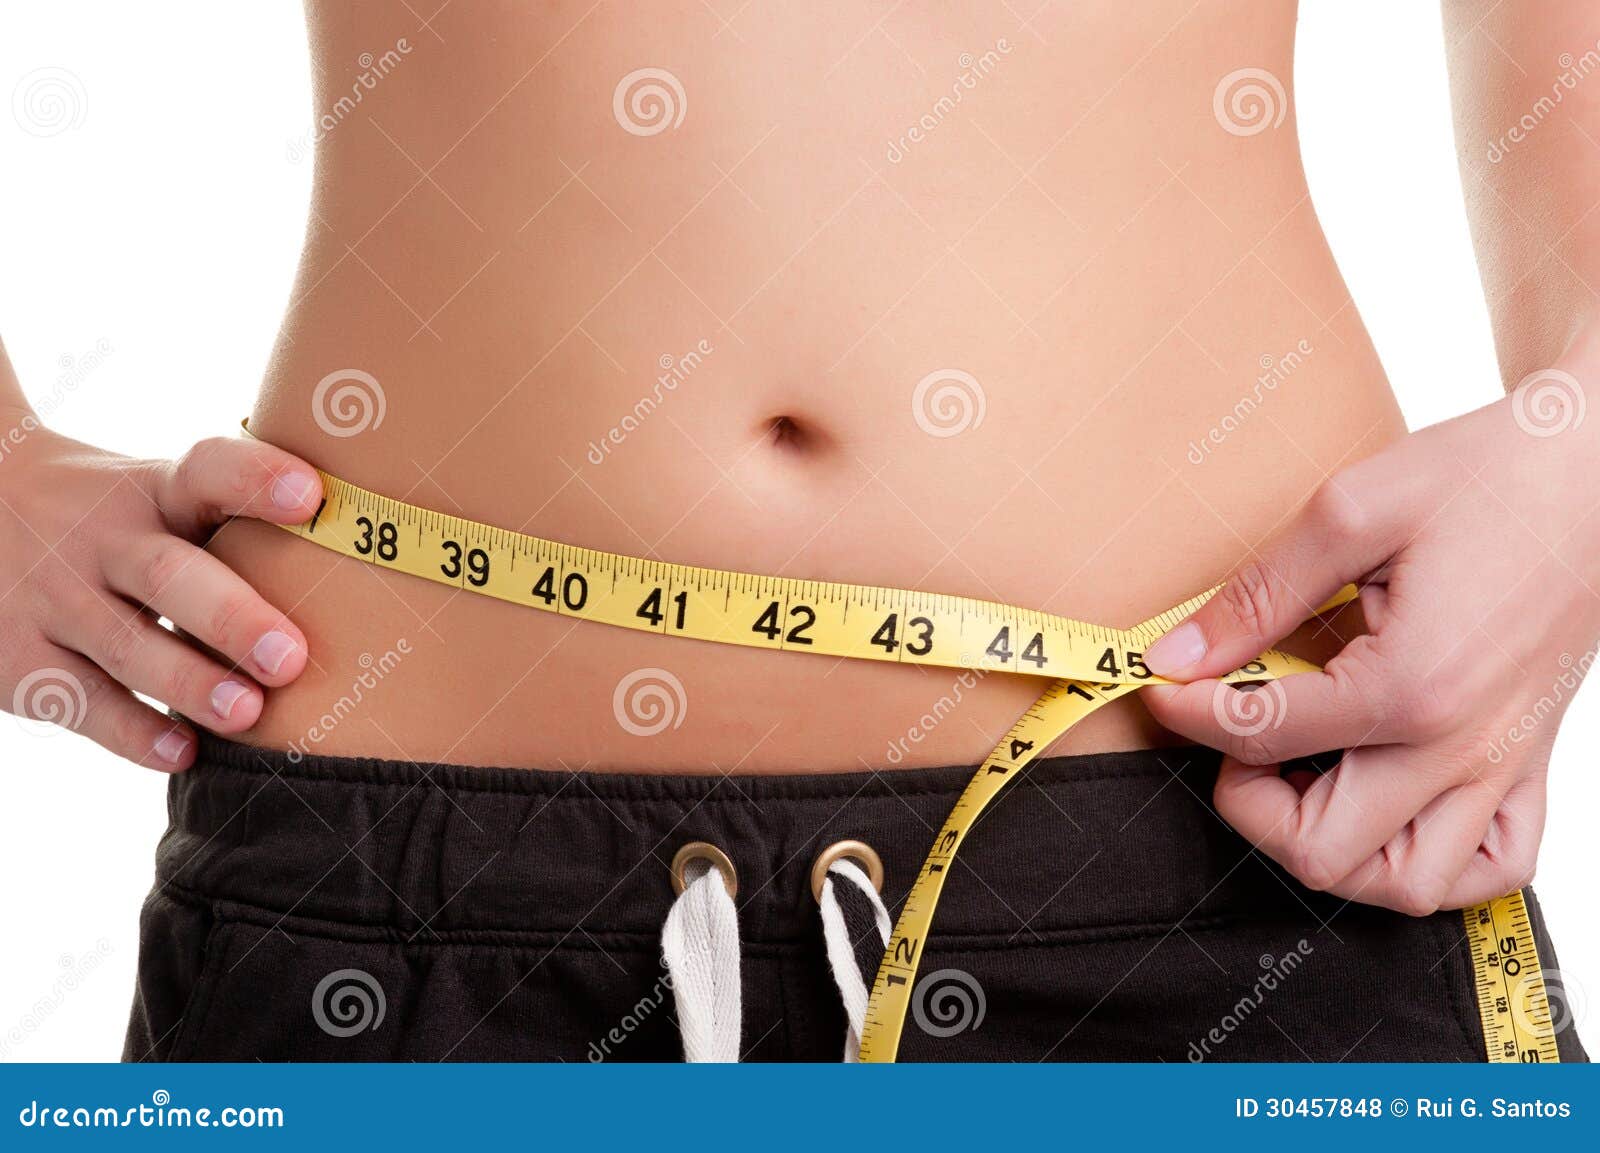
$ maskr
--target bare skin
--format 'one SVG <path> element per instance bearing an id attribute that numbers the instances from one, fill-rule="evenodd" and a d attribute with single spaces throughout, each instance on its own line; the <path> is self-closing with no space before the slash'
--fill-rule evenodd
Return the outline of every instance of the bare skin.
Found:
<path id="1" fill-rule="evenodd" d="M 1462 174 L 1510 398 L 1419 432 L 1394 448 L 1342 471 L 1234 574 L 1222 594 L 1146 654 L 1151 669 L 1194 684 L 1151 691 L 1145 702 L 1164 725 L 1227 751 L 1215 798 L 1219 813 L 1309 886 L 1417 914 L 1479 902 L 1531 881 L 1545 819 L 1547 767 L 1561 718 L 1595 656 L 1600 622 L 1600 486 L 1595 480 L 1596 421 L 1584 417 L 1600 373 L 1600 88 L 1589 88 L 1600 69 L 1600 12 L 1592 5 L 1501 5 L 1475 0 L 1445 4 Z M 1323 592 L 1359 579 L 1369 635 L 1356 638 L 1319 673 L 1285 680 L 1277 725 L 1252 735 L 1226 729 L 1214 677 L 1297 627 Z M 1312 749 L 1348 748 L 1338 769 L 1319 778 L 1280 774 L 1280 761 Z"/>
<path id="2" fill-rule="evenodd" d="M 1233 589 L 1272 588 L 1272 616 L 1215 615 L 1254 602 L 1232 591 L 1200 625 L 1209 649 L 1159 657 L 1178 679 L 1208 678 L 1273 640 L 1320 662 L 1360 639 L 1359 614 L 1301 627 L 1316 589 L 1379 569 L 1448 503 L 1460 459 L 1510 462 L 1498 492 L 1522 522 L 1571 531 L 1577 565 L 1592 555 L 1580 450 L 1531 454 L 1533 439 L 1491 413 L 1410 438 L 1315 218 L 1299 161 L 1292 94 L 1293 4 L 1106 3 L 1046 6 L 1030 24 L 997 6 L 750 6 L 723 15 L 691 2 L 642 22 L 617 5 L 449 6 L 426 28 L 405 5 L 309 5 L 318 115 L 317 176 L 301 272 L 251 428 L 287 453 L 387 494 L 550 538 L 686 563 L 980 595 L 1119 625 L 1145 617 L 1237 569 Z M 1037 683 L 736 650 L 573 624 L 339 559 L 255 519 L 233 519 L 208 545 L 215 567 L 165 614 L 205 642 L 229 619 L 251 622 L 221 654 L 151 657 L 146 690 L 201 724 L 252 742 L 313 752 L 546 768 L 705 772 L 813 771 L 976 762 L 1037 691 Z M 1521 749 L 1442 847 L 1394 852 L 1432 799 L 1465 782 L 1441 772 L 1439 788 L 1361 799 L 1383 816 L 1360 831 L 1328 825 L 1312 854 L 1296 806 L 1324 796 L 1302 781 L 1270 794 L 1240 768 L 1324 746 L 1442 742 L 1442 734 L 1322 724 L 1246 748 L 1207 722 L 1214 688 L 1203 682 L 1152 704 L 1161 723 L 1235 753 L 1217 798 L 1226 815 L 1309 883 L 1412 911 L 1505 890 L 1530 868 L 1543 808 L 1543 753 Z M 1587 90 L 1468 188 L 1508 386 L 1548 365 L 1591 377 L 1596 167 L 1572 127 L 1595 124 Z M 1547 82 L 1554 58 L 1595 43 L 1576 6 L 1540 5 L 1536 21 L 1465 3 L 1447 5 L 1464 167 Z M 96 556 L 202 535 L 220 511 L 288 521 L 306 512 L 260 498 L 304 467 L 260 444 L 203 445 L 180 474 L 156 463 L 137 475 L 186 477 L 106 519 Z M 10 524 L 5 577 L 39 593 L 6 619 L 29 643 L 3 687 L 46 659 L 76 659 L 115 715 L 89 734 L 143 763 L 182 769 L 194 755 L 151 756 L 156 741 L 190 731 L 116 695 L 116 632 L 69 638 L 58 561 Z M 129 467 L 38 433 L 0 465 L 0 490 L 24 522 L 77 523 L 101 477 Z M 1412 565 L 1428 590 L 1533 555 L 1476 536 L 1486 502 Z M 666 668 L 688 701 L 680 726 L 643 739 L 617 723 L 612 692 L 631 671 Z M 1128 701 L 1070 733 L 1059 752 L 1143 747 L 1181 739 Z M 1554 609 L 1537 642 L 1592 623 L 1579 593 L 1521 586 L 1512 604 Z M 1328 514 L 1413 474 L 1426 478 L 1380 527 Z M 1452 672 L 1404 666 L 1391 652 L 1376 683 L 1436 685 L 1454 709 L 1479 705 Z M 89 588 L 134 604 L 154 600 L 113 562 L 64 560 Z M 669 72 L 667 124 L 618 85 L 643 67 Z M 952 369 L 971 411 L 914 406 L 920 381 Z M 1518 647 L 1503 640 L 1467 654 L 1498 685 L 1518 678 Z M 353 383 L 384 399 L 383 421 L 329 405 L 327 389 Z M 352 713 L 324 722 L 377 658 L 402 653 Z M 274 675 L 249 664 L 255 636 L 289 635 L 293 653 Z M 244 684 L 241 710 L 219 719 L 202 690 L 208 676 Z M 1518 205 L 1560 261 L 1528 261 L 1529 244 L 1500 218 Z M 1511 804 L 1529 813 L 1514 846 L 1494 833 Z M 1399 609 L 1366 595 L 1380 639 Z M 1576 503 L 1568 516 L 1541 518 L 1553 488 Z M 257 601 L 223 584 L 227 571 L 247 577 Z M 0 376 L 0 400 L 22 412 L 17 386 Z M 1284 558 L 1321 550 L 1324 565 L 1295 568 Z M 1421 595 L 1421 612 L 1446 612 L 1447 598 Z"/>
<path id="3" fill-rule="evenodd" d="M 1299 167 L 1292 108 L 1255 135 L 1230 134 L 1212 112 L 1217 81 L 1246 60 L 1289 82 L 1293 11 L 1251 4 L 1213 15 L 1160 4 L 1130 23 L 1124 6 L 1065 6 L 1031 31 L 987 4 L 933 20 L 916 6 L 888 16 L 857 6 L 752 8 L 725 30 L 699 3 L 673 8 L 674 35 L 610 9 L 557 3 L 518 15 L 446 10 L 435 38 L 398 5 L 386 15 L 313 5 L 319 109 L 335 106 L 356 56 L 406 37 L 412 49 L 323 140 L 312 221 L 295 300 L 251 425 L 265 438 L 361 485 L 546 537 L 687 563 L 964 593 L 1129 624 L 1213 582 L 1332 471 L 1404 434 L 1391 394 L 1320 233 Z M 259 526 L 234 524 L 212 546 L 304 627 L 316 654 L 305 676 L 273 697 L 250 739 L 278 745 L 301 738 L 359 674 L 356 658 L 405 638 L 414 651 L 318 750 L 516 765 L 691 771 L 817 771 L 978 761 L 1041 686 L 998 677 L 966 687 L 950 672 L 867 667 L 669 642 L 565 622 L 367 571 Z M 612 691 L 630 671 L 653 665 L 680 679 L 689 705 L 682 726 L 642 740 L 615 722 Z M 683 124 L 646 137 L 626 131 L 613 112 L 617 82 L 642 65 L 667 67 L 686 94 Z M 326 374 L 348 366 L 371 373 L 386 397 L 383 424 L 343 439 L 320 427 L 312 393 Z M 921 378 L 946 368 L 970 373 L 984 397 L 982 424 L 943 438 L 919 426 L 912 396 Z M 1070 736 L 1065 751 L 1149 746 L 1163 737 L 1138 706 L 1123 706 Z M 1262 402 L 1216 445 L 1205 441 L 1244 396 Z M 691 372 L 661 389 L 662 361 L 702 349 Z M 962 706 L 933 727 L 919 720 L 952 693 Z M 915 141 L 906 133 L 927 113 L 938 122 Z M 640 397 L 661 398 L 630 429 Z"/>

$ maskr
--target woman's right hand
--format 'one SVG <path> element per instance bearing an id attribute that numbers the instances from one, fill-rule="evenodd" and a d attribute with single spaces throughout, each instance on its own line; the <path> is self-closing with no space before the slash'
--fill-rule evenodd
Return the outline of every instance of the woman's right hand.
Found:
<path id="1" fill-rule="evenodd" d="M 264 705 L 263 686 L 281 686 L 300 676 L 309 655 L 305 638 L 283 613 L 263 600 L 246 581 L 200 547 L 219 524 L 236 515 L 289 524 L 309 520 L 321 501 L 320 479 L 311 467 L 277 448 L 249 439 L 202 440 L 177 461 L 133 460 L 69 440 L 42 428 L 30 412 L 0 413 L 0 709 L 73 728 L 120 756 L 162 771 L 181 771 L 193 763 L 197 744 L 193 729 L 136 699 L 135 691 L 220 734 L 236 734 L 254 725 Z M 178 627 L 182 636 L 158 624 L 162 616 Z"/>

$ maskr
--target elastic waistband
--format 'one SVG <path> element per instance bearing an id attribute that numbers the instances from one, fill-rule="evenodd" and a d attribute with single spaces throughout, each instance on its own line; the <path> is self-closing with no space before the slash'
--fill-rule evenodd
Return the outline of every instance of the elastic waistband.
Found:
<path id="1" fill-rule="evenodd" d="M 885 865 L 884 899 L 897 909 L 943 819 L 973 771 L 970 767 L 750 777 L 585 773 L 430 765 L 362 758 L 299 757 L 202 736 L 198 762 L 169 785 L 170 826 L 157 853 L 158 893 L 252 909 L 260 917 L 334 924 L 347 934 L 459 937 L 510 933 L 560 942 L 575 934 L 656 936 L 672 896 L 668 863 L 684 843 L 706 840 L 725 851 L 738 871 L 741 934 L 748 943 L 780 942 L 815 933 L 816 913 L 807 878 L 817 853 L 841 839 L 865 840 Z M 946 887 L 939 914 L 939 935 L 985 942 L 1064 940 L 1263 913 L 1304 899 L 1227 827 L 1209 806 L 1219 755 L 1209 749 L 1184 748 L 1040 759 L 1009 787 L 970 834 Z"/>

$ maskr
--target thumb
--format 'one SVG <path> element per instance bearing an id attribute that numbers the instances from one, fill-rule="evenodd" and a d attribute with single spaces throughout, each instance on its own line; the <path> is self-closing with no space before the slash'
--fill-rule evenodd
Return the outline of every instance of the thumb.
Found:
<path id="1" fill-rule="evenodd" d="M 274 446 L 251 438 L 209 438 L 196 444 L 178 461 L 160 463 L 153 495 L 169 525 L 180 535 L 197 541 L 228 518 L 241 515 L 286 524 L 299 524 L 313 517 L 322 496 L 320 479 L 310 465 Z"/>
<path id="2" fill-rule="evenodd" d="M 1378 488 L 1358 489 L 1332 481 L 1322 486 L 1295 518 L 1237 569 L 1202 607 L 1159 639 L 1144 653 L 1144 662 L 1154 674 L 1180 681 L 1222 676 L 1246 664 L 1294 631 L 1340 588 L 1387 561 L 1402 538 L 1399 523 L 1388 523 L 1387 510 L 1378 506 Z"/>

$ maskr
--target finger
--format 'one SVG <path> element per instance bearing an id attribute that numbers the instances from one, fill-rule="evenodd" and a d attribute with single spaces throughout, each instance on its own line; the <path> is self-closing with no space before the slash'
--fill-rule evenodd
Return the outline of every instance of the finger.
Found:
<path id="1" fill-rule="evenodd" d="M 1278 765 L 1252 766 L 1224 757 L 1213 796 L 1218 812 L 1234 829 L 1311 889 L 1326 890 L 1339 883 L 1384 845 L 1438 794 L 1458 782 L 1443 777 L 1438 763 L 1407 747 L 1390 746 L 1349 750 L 1338 766 L 1314 781 L 1301 797 L 1290 783 L 1280 778 Z"/>
<path id="2" fill-rule="evenodd" d="M 1290 769 L 1285 765 L 1282 770 L 1282 778 L 1293 787 L 1298 796 L 1303 796 L 1319 777 L 1321 773 L 1308 769 Z"/>
<path id="3" fill-rule="evenodd" d="M 136 692 L 162 702 L 195 722 L 224 735 L 248 729 L 259 717 L 264 702 L 261 689 L 240 673 L 230 672 L 158 624 L 149 615 L 133 608 L 94 601 L 65 616 L 69 623 L 52 640 L 84 655 L 117 681 Z"/>
<path id="4" fill-rule="evenodd" d="M 104 560 L 106 577 L 113 589 L 159 613 L 266 684 L 279 685 L 290 682 L 303 671 L 309 651 L 303 634 L 218 558 L 173 536 L 149 535 L 133 545 L 110 550 Z"/>
<path id="5" fill-rule="evenodd" d="M 300 523 L 313 516 L 321 499 L 321 480 L 309 465 L 272 445 L 240 438 L 213 438 L 199 442 L 177 461 L 161 464 L 155 474 L 152 496 L 170 526 L 181 535 L 196 541 L 230 516 L 243 515 L 278 523 Z"/>
<path id="6" fill-rule="evenodd" d="M 1497 788 L 1481 779 L 1450 789 L 1433 800 L 1377 852 L 1328 890 L 1351 900 L 1387 908 L 1413 916 L 1427 916 L 1450 904 L 1462 877 L 1478 853 L 1486 831 L 1501 801 Z"/>
<path id="7" fill-rule="evenodd" d="M 80 733 L 115 754 L 147 767 L 166 772 L 179 772 L 193 764 L 197 743 L 190 726 L 165 716 L 139 700 L 100 669 L 76 653 L 52 645 L 45 666 L 30 672 L 17 687 L 15 700 L 19 715 L 53 723 Z"/>
<path id="8" fill-rule="evenodd" d="M 1153 717 L 1163 726 L 1191 740 L 1219 750 L 1249 765 L 1267 765 L 1319 752 L 1397 742 L 1409 731 L 1405 712 L 1391 704 L 1392 694 L 1380 686 L 1377 676 L 1367 671 L 1379 664 L 1373 659 L 1374 639 L 1366 635 L 1355 639 L 1322 670 L 1296 674 L 1245 690 L 1213 679 L 1177 685 L 1149 685 L 1139 694 Z"/>
<path id="9" fill-rule="evenodd" d="M 1509 790 L 1489 819 L 1479 848 L 1444 898 L 1444 907 L 1465 907 L 1481 903 L 1522 888 L 1533 881 L 1546 815 L 1546 775 L 1542 772 L 1522 779 Z"/>
<path id="10" fill-rule="evenodd" d="M 1286 637 L 1343 586 L 1385 562 L 1404 540 L 1405 506 L 1395 500 L 1392 486 L 1353 479 L 1328 481 L 1284 529 L 1230 575 L 1219 590 L 1203 606 L 1147 649 L 1144 662 L 1157 675 L 1184 681 L 1223 675 L 1236 669 Z"/>

